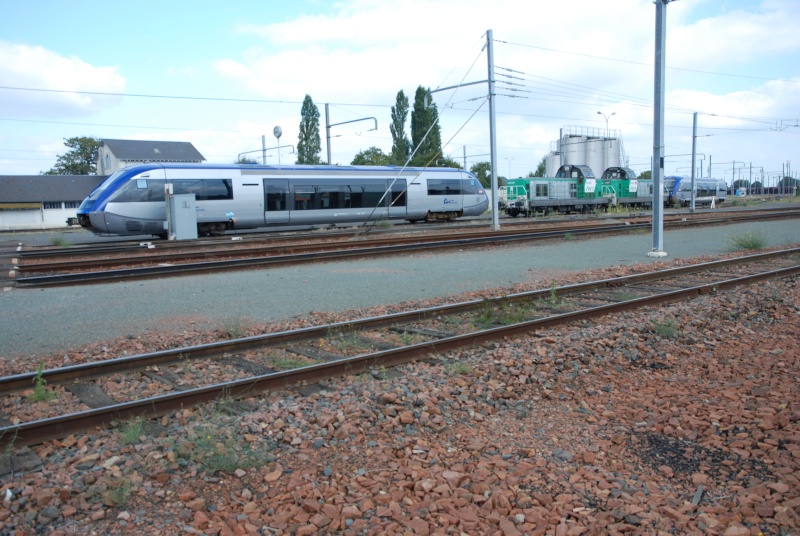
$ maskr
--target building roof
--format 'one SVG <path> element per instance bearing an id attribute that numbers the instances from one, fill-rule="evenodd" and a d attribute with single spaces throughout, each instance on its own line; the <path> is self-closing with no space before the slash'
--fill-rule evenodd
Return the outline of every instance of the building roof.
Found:
<path id="1" fill-rule="evenodd" d="M 26 175 L 24 176 L 0 176 L 0 204 L 7 203 L 16 203 L 72 201 L 81 201 L 86 198 L 91 191 L 108 176 L 88 175 Z"/>
<path id="2" fill-rule="evenodd" d="M 116 158 L 125 161 L 152 162 L 201 162 L 206 160 L 200 152 L 189 142 L 154 141 L 146 140 L 126 140 L 102 139 L 101 144 L 109 148 Z"/>

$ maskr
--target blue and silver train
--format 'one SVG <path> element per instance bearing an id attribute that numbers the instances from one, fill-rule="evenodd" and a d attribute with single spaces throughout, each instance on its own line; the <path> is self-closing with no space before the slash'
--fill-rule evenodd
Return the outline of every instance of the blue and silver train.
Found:
<path id="1" fill-rule="evenodd" d="M 691 204 L 692 189 L 691 178 L 687 176 L 665 176 L 663 180 L 664 192 L 664 202 L 665 206 L 687 206 Z M 695 204 L 711 204 L 712 199 L 718 204 L 724 202 L 727 198 L 728 187 L 725 181 L 721 179 L 705 178 L 699 178 L 695 177 Z"/>
<path id="2" fill-rule="evenodd" d="M 198 235 L 218 235 L 227 230 L 272 227 L 349 224 L 389 219 L 416 221 L 453 220 L 460 217 L 480 215 L 488 209 L 489 201 L 486 191 L 475 176 L 462 170 L 450 168 L 414 168 L 351 166 L 309 166 L 170 164 L 147 163 L 124 168 L 111 175 L 83 201 L 76 214 L 80 225 L 100 235 L 142 235 L 167 236 L 166 189 L 171 188 L 173 194 L 193 193 L 195 197 Z"/>

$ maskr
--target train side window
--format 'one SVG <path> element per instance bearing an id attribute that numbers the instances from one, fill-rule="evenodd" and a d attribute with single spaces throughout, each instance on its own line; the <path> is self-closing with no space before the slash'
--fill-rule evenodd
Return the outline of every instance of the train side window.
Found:
<path id="1" fill-rule="evenodd" d="M 536 184 L 535 187 L 535 196 L 538 197 L 548 197 L 548 185 L 546 184 Z"/>
<path id="2" fill-rule="evenodd" d="M 294 210 L 312 210 L 315 206 L 315 202 L 316 192 L 313 186 L 296 185 L 294 193 Z"/>
<path id="3" fill-rule="evenodd" d="M 232 179 L 211 179 L 203 181 L 205 187 L 202 196 L 197 195 L 196 200 L 228 200 L 233 199 Z"/>
<path id="4" fill-rule="evenodd" d="M 343 208 L 344 204 L 344 199 L 342 190 L 343 186 L 334 184 L 326 184 L 317 187 L 317 192 L 320 202 L 320 208 L 325 209 L 332 209 Z"/>

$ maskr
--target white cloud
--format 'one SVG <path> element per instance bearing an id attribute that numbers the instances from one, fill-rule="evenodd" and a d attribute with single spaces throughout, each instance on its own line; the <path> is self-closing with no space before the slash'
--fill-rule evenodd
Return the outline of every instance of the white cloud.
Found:
<path id="1" fill-rule="evenodd" d="M 112 105 L 118 101 L 119 97 L 73 93 L 63 93 L 63 91 L 83 91 L 117 93 L 124 91 L 125 80 L 116 67 L 100 67 L 94 66 L 76 57 L 65 57 L 39 46 L 30 46 L 0 41 L 0 80 L 8 87 L 54 90 L 59 92 L 38 91 L 4 90 L 4 98 L 0 100 L 0 113 L 5 117 L 61 117 L 92 114 L 99 107 Z"/>

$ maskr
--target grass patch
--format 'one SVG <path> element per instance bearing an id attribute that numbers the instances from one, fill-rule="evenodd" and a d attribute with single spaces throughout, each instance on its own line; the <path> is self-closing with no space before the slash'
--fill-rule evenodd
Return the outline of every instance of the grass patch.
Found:
<path id="1" fill-rule="evenodd" d="M 569 232 L 568 232 L 564 234 L 564 240 L 569 241 L 570 241 L 574 240 L 574 236 L 573 233 Z"/>
<path id="2" fill-rule="evenodd" d="M 27 396 L 29 400 L 36 402 L 47 402 L 56 398 L 56 393 L 46 387 L 47 382 L 43 377 L 44 365 L 41 361 L 37 368 L 37 373 L 32 381 L 34 385 L 34 392 Z"/>
<path id="3" fill-rule="evenodd" d="M 110 483 L 105 495 L 106 500 L 116 506 L 123 507 L 127 507 L 133 494 L 133 485 L 131 479 L 127 478 L 121 478 L 111 482 Z"/>
<path id="4" fill-rule="evenodd" d="M 332 345 L 339 351 L 346 353 L 357 352 L 361 350 L 365 347 L 365 343 L 362 341 L 357 333 L 353 331 L 334 331 L 329 334 Z"/>
<path id="5" fill-rule="evenodd" d="M 49 240 L 49 244 L 53 246 L 64 247 L 68 247 L 71 245 L 64 237 L 60 236 L 52 236 Z"/>
<path id="6" fill-rule="evenodd" d="M 450 373 L 460 375 L 465 375 L 471 373 L 472 367 L 468 363 L 461 361 L 454 361 L 446 364 L 446 368 Z"/>
<path id="7" fill-rule="evenodd" d="M 229 339 L 237 339 L 245 337 L 251 326 L 250 322 L 242 318 L 232 318 L 224 321 L 221 329 L 224 336 Z"/>
<path id="8" fill-rule="evenodd" d="M 122 444 L 127 445 L 139 443 L 144 433 L 144 420 L 141 418 L 134 418 L 125 422 L 122 427 L 118 431 L 119 439 Z"/>
<path id="9" fill-rule="evenodd" d="M 654 333 L 662 338 L 673 340 L 678 332 L 678 327 L 677 323 L 671 320 L 667 320 L 665 321 L 654 321 L 652 327 L 653 334 Z"/>
<path id="10" fill-rule="evenodd" d="M 175 450 L 179 457 L 202 464 L 210 474 L 221 472 L 232 472 L 238 469 L 246 469 L 263 465 L 274 460 L 272 456 L 262 450 L 256 450 L 248 443 L 230 434 L 231 427 L 227 425 L 204 424 L 192 430 L 189 434 L 187 440 L 178 444 Z"/>
<path id="11" fill-rule="evenodd" d="M 374 225 L 378 228 L 389 228 L 393 227 L 393 225 L 391 221 L 387 220 L 380 220 Z"/>
<path id="12" fill-rule="evenodd" d="M 730 237 L 727 242 L 726 250 L 730 252 L 742 251 L 759 250 L 766 248 L 767 244 L 767 239 L 763 232 L 755 231 L 749 231 Z"/>
<path id="13" fill-rule="evenodd" d="M 266 358 L 268 363 L 274 368 L 281 370 L 291 370 L 307 366 L 311 364 L 308 358 L 297 356 L 267 356 Z"/>

